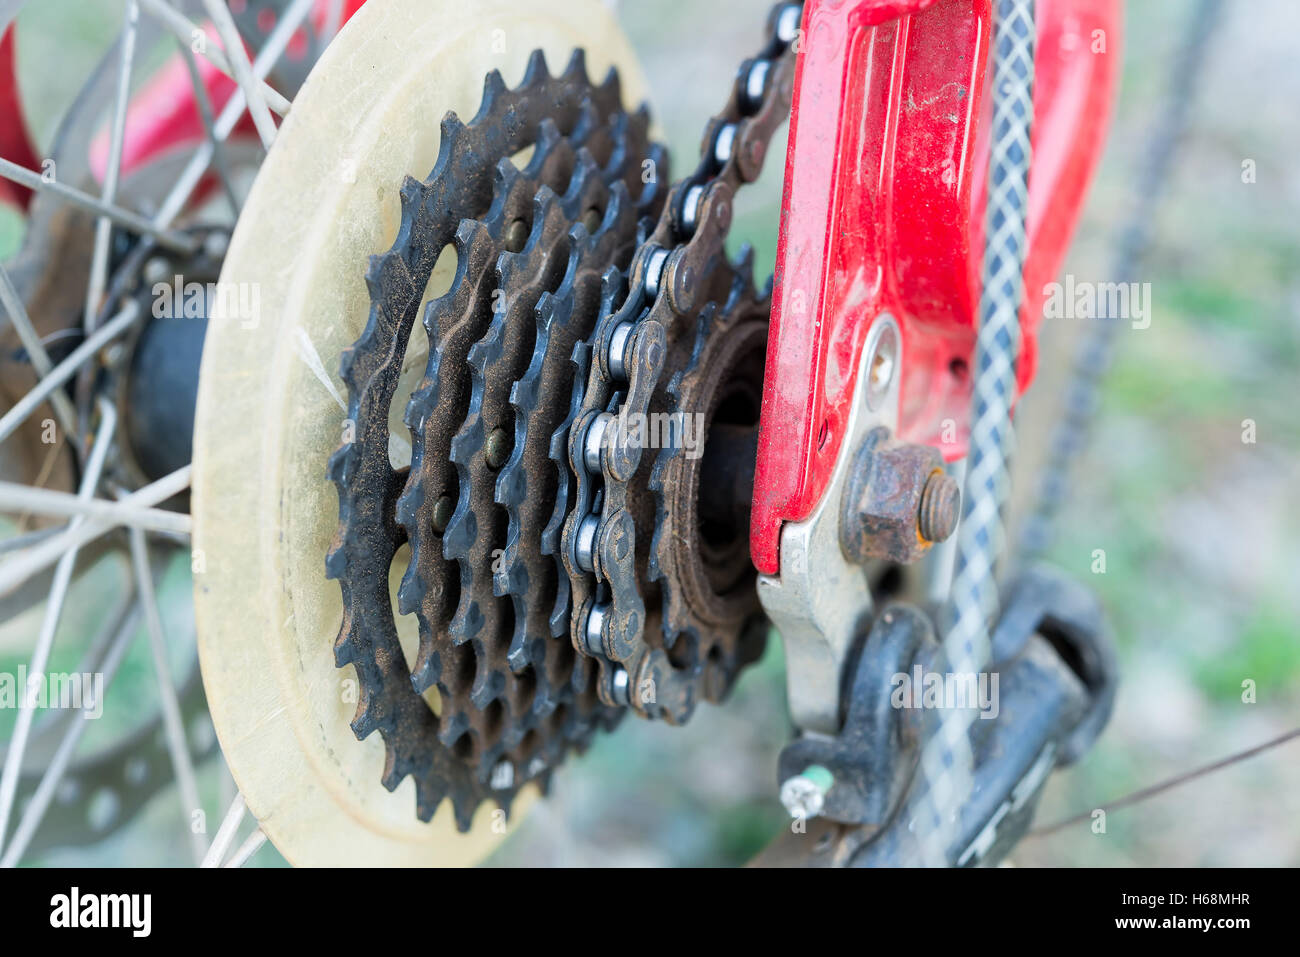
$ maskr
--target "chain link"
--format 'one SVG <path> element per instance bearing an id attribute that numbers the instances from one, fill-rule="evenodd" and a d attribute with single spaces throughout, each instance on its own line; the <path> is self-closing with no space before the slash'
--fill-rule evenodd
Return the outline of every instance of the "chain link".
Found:
<path id="1" fill-rule="evenodd" d="M 649 543 L 636 541 L 638 498 L 628 490 L 641 468 L 641 445 L 618 423 L 645 420 L 666 369 L 680 368 L 689 357 L 696 326 L 707 305 L 729 303 L 735 296 L 738 271 L 728 262 L 724 249 L 737 189 L 759 177 L 771 138 L 790 111 L 802 3 L 781 3 L 770 12 L 763 50 L 740 67 L 727 106 L 706 125 L 697 171 L 674 186 L 654 230 L 635 255 L 627 278 L 613 271 L 606 275 L 603 312 L 591 341 L 586 384 L 568 435 L 568 457 L 576 479 L 575 504 L 563 525 L 562 550 L 573 593 L 571 633 L 576 650 L 599 663 L 598 692 L 605 703 L 630 706 L 643 715 L 680 723 L 691 715 L 703 674 L 701 636 L 664 628 L 661 642 L 640 586 Z"/>

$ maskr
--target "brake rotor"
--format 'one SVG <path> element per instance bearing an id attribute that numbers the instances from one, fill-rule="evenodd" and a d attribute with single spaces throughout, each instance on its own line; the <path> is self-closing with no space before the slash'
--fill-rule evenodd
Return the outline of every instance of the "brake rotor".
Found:
<path id="1" fill-rule="evenodd" d="M 337 672 L 329 650 L 345 617 L 338 585 L 325 579 L 321 563 L 338 528 L 339 495 L 323 467 L 335 449 L 371 429 L 401 436 L 404 402 L 390 402 L 380 417 L 347 416 L 348 377 L 335 377 L 344 350 L 358 340 L 393 249 L 419 190 L 402 177 L 427 173 L 452 135 L 430 121 L 450 111 L 473 118 L 483 97 L 483 78 L 496 70 L 518 90 L 535 47 L 558 69 L 579 49 L 587 50 L 587 76 L 602 77 L 617 64 L 620 83 L 610 101 L 638 103 L 645 87 L 628 45 L 599 3 L 548 1 L 529 5 L 393 0 L 366 4 L 327 50 L 293 106 L 250 195 L 227 254 L 222 283 L 252 283 L 259 293 L 258 316 L 214 314 L 205 346 L 195 438 L 195 545 L 207 562 L 195 585 L 201 659 L 215 726 L 242 794 L 275 845 L 297 863 L 458 863 L 480 858 L 506 831 L 502 812 L 478 800 L 488 793 L 504 805 L 549 753 L 544 742 L 575 713 L 598 719 L 594 695 L 582 692 L 557 656 L 537 658 L 551 688 L 546 695 L 497 693 L 498 676 L 511 681 L 512 624 L 500 658 L 469 652 L 472 671 L 430 666 L 430 649 L 449 656 L 474 648 L 475 635 L 435 647 L 433 621 L 393 610 L 420 610 L 426 590 L 402 583 L 409 563 L 397 521 L 401 482 L 384 488 L 389 517 L 367 527 L 378 557 L 365 575 L 353 563 L 371 561 L 358 549 L 348 555 L 346 574 L 370 588 L 368 608 L 392 619 L 391 627 L 366 630 L 369 651 L 340 643 L 345 667 Z M 493 401 L 471 400 L 503 418 L 481 433 L 461 415 L 453 429 L 422 436 L 431 449 L 451 438 L 444 481 L 477 488 L 460 474 L 486 465 L 490 435 L 516 436 L 527 390 L 500 389 L 507 378 L 526 379 L 538 342 L 491 339 L 492 310 L 451 308 L 467 287 L 452 280 L 473 262 L 521 296 L 510 312 L 545 310 L 585 243 L 605 244 L 595 259 L 627 257 L 635 245 L 633 198 L 614 198 L 633 174 L 608 176 L 616 150 L 573 145 L 601 86 L 560 72 L 560 83 L 583 88 L 570 118 L 527 157 L 515 156 L 517 175 L 532 179 L 560 152 L 570 151 L 575 169 L 545 195 L 513 189 L 509 169 L 491 179 L 508 142 L 487 159 L 488 208 L 480 208 L 482 185 L 435 250 L 428 281 L 410 282 L 399 317 L 409 325 L 448 288 L 440 315 L 474 319 L 459 338 L 461 389 L 491 391 Z M 467 506 L 446 516 L 443 538 L 462 539 L 462 551 L 422 556 L 410 582 L 441 573 L 483 603 L 499 567 L 464 571 L 478 547 L 466 533 Z M 446 378 L 418 336 L 384 375 L 399 398 Z M 517 243 L 504 216 L 493 236 L 490 202 L 526 194 L 530 234 L 503 262 L 491 262 L 501 242 Z M 435 536 L 413 517 L 437 509 L 444 494 L 403 499 L 413 559 Z M 403 447 L 383 441 L 363 446 L 378 484 L 405 472 Z M 396 751 L 375 734 L 355 741 L 352 718 L 359 728 L 420 729 L 426 750 Z M 443 795 L 409 779 L 435 764 L 459 812 L 422 821 L 412 810 L 431 813 Z M 431 718 L 478 728 L 458 752 L 438 739 Z M 589 136 L 628 136 L 611 106 Z M 535 556 L 517 550 L 508 577 L 516 581 Z M 514 450 L 536 462 L 539 445 L 526 437 Z M 390 679 L 412 671 L 423 680 L 422 691 Z M 529 506 L 516 517 L 534 528 L 541 514 Z M 557 740 L 579 744 L 587 720 Z M 537 383 L 551 380 L 556 362 L 543 360 Z M 354 389 L 374 380 L 353 364 Z M 366 256 L 382 262 L 366 287 Z M 555 317 L 529 327 L 563 331 Z M 505 589 L 490 603 L 514 610 Z M 474 825 L 466 836 L 452 840 L 456 823 Z M 497 771 L 502 757 L 512 762 L 509 781 Z M 571 183 L 587 183 L 591 193 L 570 194 Z M 534 660 L 526 638 L 514 652 Z M 450 240 L 457 256 L 436 255 Z M 385 709 L 400 700 L 403 720 Z M 375 689 L 394 695 L 376 706 Z M 568 230 L 585 220 L 594 230 Z"/>

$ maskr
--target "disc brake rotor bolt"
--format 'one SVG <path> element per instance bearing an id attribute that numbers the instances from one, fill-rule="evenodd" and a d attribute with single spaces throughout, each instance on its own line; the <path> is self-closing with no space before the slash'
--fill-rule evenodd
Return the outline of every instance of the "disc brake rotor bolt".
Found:
<path id="1" fill-rule="evenodd" d="M 955 479 L 941 471 L 930 474 L 922 491 L 918 511 L 918 532 L 924 540 L 935 543 L 944 541 L 952 535 L 958 525 L 961 497 L 960 488 Z"/>
<path id="2" fill-rule="evenodd" d="M 834 784 L 834 777 L 830 770 L 820 765 L 811 765 L 799 774 L 786 780 L 782 785 L 780 791 L 780 800 L 792 818 L 807 819 L 818 816 L 825 805 L 826 796 Z"/>

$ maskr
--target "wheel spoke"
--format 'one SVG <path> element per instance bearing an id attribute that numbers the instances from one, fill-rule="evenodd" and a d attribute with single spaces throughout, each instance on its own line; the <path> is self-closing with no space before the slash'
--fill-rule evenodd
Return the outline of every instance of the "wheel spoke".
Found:
<path id="1" fill-rule="evenodd" d="M 69 720 L 58 746 L 29 801 L 0 860 L 0 867 L 15 867 L 37 832 L 64 776 L 89 722 L 84 720 Z M 135 602 L 116 630 L 102 663 L 95 668 L 103 675 L 102 693 L 106 693 L 128 650 L 140 617 L 140 606 Z M 83 701 L 82 713 L 92 713 L 102 704 L 94 699 L 92 690 L 92 699 Z"/>
<path id="2" fill-rule="evenodd" d="M 239 202 L 221 146 L 247 111 L 264 146 L 270 148 L 277 131 L 271 110 L 285 116 L 291 102 L 264 81 L 317 0 L 293 0 L 251 62 L 225 0 L 203 0 L 225 50 L 213 42 L 199 51 L 238 85 L 216 118 L 190 42 L 199 28 L 167 0 L 126 0 L 107 165 L 99 197 L 0 158 L 0 175 L 97 216 L 85 302 L 85 339 L 61 363 L 53 363 L 7 273 L 0 266 L 0 299 L 37 374 L 37 383 L 0 420 L 0 442 L 7 438 L 44 403 L 52 405 L 68 440 L 77 440 L 82 420 L 62 387 L 143 316 L 146 309 L 134 301 L 96 328 L 108 282 L 112 228 L 116 225 L 184 256 L 195 252 L 198 241 L 171 228 L 210 166 L 214 166 L 237 216 Z M 185 538 L 193 527 L 189 516 L 154 507 L 190 486 L 190 466 L 113 501 L 95 497 L 118 425 L 115 407 L 101 398 L 95 436 L 76 494 L 0 481 L 0 510 L 69 518 L 65 527 L 44 529 L 0 543 L 0 553 L 13 553 L 0 566 L 0 594 L 4 594 L 53 564 L 54 572 L 28 674 L 42 674 L 49 661 L 81 549 L 112 528 L 128 526 L 133 575 L 131 597 L 116 609 L 119 628 L 100 628 L 94 656 L 101 660 L 105 689 L 120 667 L 143 613 L 150 644 L 165 734 L 186 817 L 202 806 L 151 570 L 148 532 Z M 206 137 L 155 214 L 145 217 L 117 204 L 141 7 L 178 37 Z M 0 771 L 0 866 L 15 866 L 38 831 L 81 742 L 87 723 L 76 720 L 43 732 L 63 735 L 10 839 L 6 838 L 34 720 L 33 709 L 21 709 Z M 191 834 L 195 858 L 205 866 L 242 867 L 268 839 L 257 826 L 232 853 L 247 808 L 237 791 L 210 849 L 197 834 Z M 342 0 L 327 0 L 325 38 L 338 31 L 342 16 Z M 104 703 L 87 699 L 83 711 Z"/>
<path id="3" fill-rule="evenodd" d="M 0 541 L 0 555 L 28 548 L 55 535 L 68 531 L 68 525 L 38 529 L 9 537 Z"/>
<path id="4" fill-rule="evenodd" d="M 265 834 L 260 827 L 251 833 L 224 865 L 225 868 L 240 868 L 260 849 L 267 839 Z"/>
<path id="5" fill-rule="evenodd" d="M 78 516 L 104 518 L 112 524 L 185 535 L 191 533 L 192 521 L 190 515 L 157 508 L 126 506 L 120 503 L 97 498 L 85 500 L 76 495 L 55 490 L 38 488 L 22 484 L 0 481 L 0 511 L 27 512 L 52 516 L 73 517 Z"/>
<path id="6" fill-rule="evenodd" d="M 213 145 L 206 141 L 195 153 L 160 207 L 152 223 L 156 229 L 166 229 L 181 212 L 213 158 Z M 311 10 L 314 0 L 295 0 L 268 35 L 267 40 L 252 63 L 252 74 L 259 79 L 264 78 L 283 52 L 303 19 Z M 214 132 L 217 141 L 225 141 L 245 111 L 246 101 L 242 87 L 234 91 L 217 119 Z"/>
<path id="7" fill-rule="evenodd" d="M 61 534 L 14 556 L 0 566 L 0 596 L 5 594 L 41 570 L 56 562 L 65 551 L 82 546 L 116 526 L 112 520 L 105 518 L 88 518 Z M 135 507 L 156 505 L 183 491 L 190 484 L 191 466 L 185 467 L 121 499 L 120 503 Z"/>
<path id="8" fill-rule="evenodd" d="M 96 214 L 105 216 L 125 229 L 137 234 L 150 236 L 166 248 L 184 255 L 192 254 L 198 247 L 198 242 L 185 235 L 155 225 L 142 216 L 113 204 L 106 204 L 95 197 L 55 180 L 46 180 L 42 175 L 8 160 L 0 158 L 0 175 L 34 190 L 42 190 L 52 193 L 70 204 Z"/>
<path id="9" fill-rule="evenodd" d="M 254 77 L 247 52 L 225 0 L 204 0 L 204 5 L 226 49 L 228 60 L 233 68 L 236 80 L 242 90 L 255 126 L 265 148 L 269 149 L 274 141 L 277 130 L 261 90 L 260 77 Z"/>
<path id="10" fill-rule="evenodd" d="M 131 78 L 136 44 L 139 11 L 136 0 L 127 0 L 124 24 L 120 41 L 121 51 L 118 67 L 116 96 L 110 134 L 110 147 L 101 195 L 102 202 L 108 207 L 115 202 L 123 152 L 126 117 L 129 103 Z M 84 311 L 84 327 L 87 333 L 93 332 L 100 304 L 107 281 L 109 250 L 113 220 L 101 215 L 97 223 Z"/>
<path id="11" fill-rule="evenodd" d="M 224 149 L 216 136 L 214 115 L 211 101 L 203 84 L 195 56 L 189 45 L 178 38 L 177 44 L 188 72 L 207 141 L 213 152 L 213 163 L 232 208 L 232 219 L 237 219 L 241 206 L 240 201 L 235 191 Z"/>
<path id="12" fill-rule="evenodd" d="M 46 668 L 76 562 L 79 545 L 74 545 L 61 552 L 41 627 L 28 668 L 28 674 L 34 676 L 43 674 Z M 0 779 L 0 852 L 5 846 L 4 836 L 7 831 L 23 759 L 34 718 L 34 709 L 25 707 L 19 709 Z M 117 415 L 111 404 L 102 401 L 100 426 L 79 487 L 79 496 L 85 499 L 92 497 L 97 487 L 116 427 Z M 73 519 L 72 535 L 85 519 Z"/>
<path id="13" fill-rule="evenodd" d="M 342 16 L 343 0 L 328 0 L 328 4 L 323 29 L 321 33 L 321 49 L 331 41 L 337 34 L 342 24 Z"/>
<path id="14" fill-rule="evenodd" d="M 204 32 L 198 25 L 191 21 L 165 0 L 140 0 L 141 6 L 173 32 L 186 50 L 192 50 L 193 39 Z M 232 66 L 225 53 L 219 46 L 205 43 L 200 53 L 227 77 L 238 82 Z M 282 116 L 286 115 L 290 108 L 290 101 L 263 80 L 260 84 L 260 90 L 269 109 Z"/>
<path id="15" fill-rule="evenodd" d="M 140 592 L 150 641 L 167 745 L 177 782 L 182 805 L 182 819 L 191 838 L 196 863 L 202 862 L 206 848 L 201 836 L 189 827 L 191 816 L 201 808 L 196 778 L 178 698 L 167 654 L 167 646 L 149 564 L 148 548 L 144 531 L 134 527 L 129 534 L 137 587 Z"/>
<path id="16" fill-rule="evenodd" d="M 0 302 L 6 310 L 21 342 L 29 357 L 39 377 L 48 376 L 53 369 L 53 364 L 30 319 L 6 269 L 0 264 Z M 60 389 L 51 395 L 51 402 L 66 435 L 75 440 L 78 430 L 76 413 L 68 396 Z"/>
<path id="17" fill-rule="evenodd" d="M 122 333 L 137 320 L 140 314 L 140 305 L 133 301 L 115 317 L 86 338 L 83 343 L 46 375 L 0 419 L 0 443 L 8 438 L 49 395 L 75 374 L 83 364 L 95 357 L 99 349 Z"/>
<path id="18" fill-rule="evenodd" d="M 232 801 L 212 842 L 199 866 L 206 868 L 214 868 L 220 866 L 233 844 L 246 810 L 246 805 L 241 793 L 237 793 Z"/>

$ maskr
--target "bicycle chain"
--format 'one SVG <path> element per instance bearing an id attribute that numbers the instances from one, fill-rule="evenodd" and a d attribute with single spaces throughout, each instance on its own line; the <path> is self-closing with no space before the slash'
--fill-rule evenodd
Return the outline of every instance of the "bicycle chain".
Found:
<path id="1" fill-rule="evenodd" d="M 629 706 L 642 715 L 680 723 L 691 716 L 701 684 L 710 699 L 724 696 L 741 664 L 762 650 L 756 596 L 737 602 L 723 621 L 697 622 L 690 594 L 675 596 L 665 553 L 680 546 L 662 535 L 653 570 L 669 610 L 666 621 L 638 587 L 651 574 L 650 542 L 636 530 L 654 527 L 648 491 L 653 464 L 621 422 L 645 422 L 648 411 L 682 411 L 663 376 L 665 369 L 683 369 L 696 349 L 696 331 L 722 303 L 726 326 L 758 306 L 747 271 L 728 262 L 724 246 L 737 189 L 758 178 L 771 137 L 789 114 L 802 4 L 784 3 L 772 8 L 763 52 L 742 64 L 725 109 L 707 124 L 697 172 L 674 186 L 653 232 L 635 254 L 627 281 L 618 270 L 606 273 L 601 318 L 589 342 L 590 368 L 581 399 L 576 399 L 566 456 L 576 480 L 575 503 L 563 525 L 562 553 L 572 592 L 570 635 L 578 652 L 597 661 L 599 699 L 609 706 Z M 660 461 L 661 477 L 670 470 Z"/>

